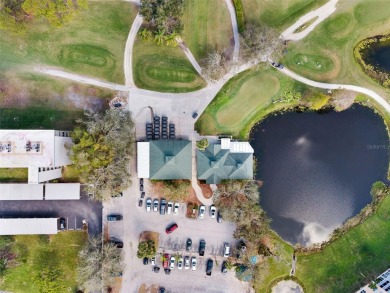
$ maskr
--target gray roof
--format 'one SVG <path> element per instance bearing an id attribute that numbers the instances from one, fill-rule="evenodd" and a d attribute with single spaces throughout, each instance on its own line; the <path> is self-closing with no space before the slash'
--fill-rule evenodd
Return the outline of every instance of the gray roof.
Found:
<path id="1" fill-rule="evenodd" d="M 198 179 L 205 180 L 207 184 L 217 184 L 221 182 L 221 180 L 228 179 L 238 180 L 239 179 L 253 179 L 253 153 L 233 153 L 228 149 L 221 149 L 221 144 L 211 144 L 203 151 L 197 150 L 197 171 Z"/>
<path id="2" fill-rule="evenodd" d="M 150 179 L 164 180 L 177 179 L 192 179 L 192 145 L 191 141 L 185 140 L 156 140 L 154 141 L 150 141 Z"/>

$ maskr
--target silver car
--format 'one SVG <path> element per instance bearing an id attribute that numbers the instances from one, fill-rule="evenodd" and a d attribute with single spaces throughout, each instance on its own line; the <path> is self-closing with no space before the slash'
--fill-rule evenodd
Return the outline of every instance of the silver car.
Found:
<path id="1" fill-rule="evenodd" d="M 154 199 L 153 204 L 153 212 L 158 212 L 159 202 L 159 200 L 158 199 Z"/>
<path id="2" fill-rule="evenodd" d="M 185 256 L 184 261 L 184 269 L 189 269 L 190 267 L 190 258 L 189 256 Z"/>
<path id="3" fill-rule="evenodd" d="M 150 212 L 151 211 L 152 201 L 149 197 L 146 201 L 146 212 Z"/>
<path id="4" fill-rule="evenodd" d="M 197 261 L 196 257 L 192 257 L 191 260 L 191 266 L 193 271 L 195 271 L 197 268 Z"/>
<path id="5" fill-rule="evenodd" d="M 204 205 L 200 205 L 199 210 L 198 218 L 199 217 L 201 219 L 205 218 L 204 217 L 205 211 L 206 209 Z"/>
<path id="6" fill-rule="evenodd" d="M 174 256 L 171 256 L 170 259 L 170 268 L 171 270 L 175 268 L 175 264 L 176 260 Z"/>

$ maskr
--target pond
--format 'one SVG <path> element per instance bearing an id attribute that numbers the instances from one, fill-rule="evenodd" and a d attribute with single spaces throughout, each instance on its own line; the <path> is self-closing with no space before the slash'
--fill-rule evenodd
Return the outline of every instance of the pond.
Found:
<path id="1" fill-rule="evenodd" d="M 390 73 L 390 41 L 385 41 L 387 42 L 381 42 L 372 44 L 369 49 L 363 51 L 363 54 L 365 61 L 366 64 L 370 64 L 381 70 L 379 71 Z"/>
<path id="2" fill-rule="evenodd" d="M 329 111 L 324 113 L 308 112 L 303 113 L 291 112 L 269 117 L 253 129 L 251 135 L 251 143 L 254 149 L 257 162 L 256 179 L 264 181 L 260 190 L 262 206 L 272 220 L 271 227 L 284 239 L 293 244 L 298 243 L 308 245 L 326 240 L 332 231 L 349 218 L 357 214 L 367 204 L 371 201 L 370 191 L 372 183 L 378 180 L 386 181 L 389 143 L 385 126 L 381 118 L 370 109 L 356 104 L 351 108 L 342 112 Z"/>

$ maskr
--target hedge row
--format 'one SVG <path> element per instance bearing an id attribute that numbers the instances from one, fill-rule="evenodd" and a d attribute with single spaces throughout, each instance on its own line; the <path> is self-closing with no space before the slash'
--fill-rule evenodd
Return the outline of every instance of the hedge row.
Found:
<path id="1" fill-rule="evenodd" d="M 235 9 L 237 21 L 238 26 L 238 30 L 241 34 L 245 29 L 245 21 L 243 8 L 241 0 L 232 0 Z"/>

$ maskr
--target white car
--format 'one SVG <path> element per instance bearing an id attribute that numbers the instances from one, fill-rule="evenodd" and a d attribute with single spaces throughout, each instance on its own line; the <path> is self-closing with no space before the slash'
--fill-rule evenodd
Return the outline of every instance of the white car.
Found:
<path id="1" fill-rule="evenodd" d="M 205 218 L 204 217 L 205 211 L 206 209 L 204 205 L 200 205 L 199 210 L 198 218 L 199 217 L 201 219 Z"/>
<path id="2" fill-rule="evenodd" d="M 172 202 L 168 202 L 167 205 L 167 214 L 171 214 L 173 209 L 173 203 Z"/>
<path id="3" fill-rule="evenodd" d="M 230 255 L 230 245 L 228 243 L 224 243 L 224 257 L 229 257 Z"/>
<path id="4" fill-rule="evenodd" d="M 174 215 L 178 215 L 179 211 L 179 207 L 180 207 L 179 203 L 175 203 L 174 206 Z"/>
<path id="5" fill-rule="evenodd" d="M 174 256 L 171 256 L 170 259 L 170 268 L 171 270 L 175 268 L 175 261 L 176 261 Z"/>
<path id="6" fill-rule="evenodd" d="M 185 269 L 189 269 L 190 267 L 190 257 L 189 256 L 185 256 L 184 261 L 184 267 Z"/>
<path id="7" fill-rule="evenodd" d="M 197 261 L 196 257 L 192 257 L 191 260 L 191 266 L 193 271 L 195 271 L 197 268 Z"/>
<path id="8" fill-rule="evenodd" d="M 151 265 L 154 266 L 155 265 L 155 261 L 156 259 L 154 255 L 151 259 Z"/>
<path id="9" fill-rule="evenodd" d="M 150 212 L 151 211 L 152 201 L 149 197 L 146 201 L 146 212 Z"/>
<path id="10" fill-rule="evenodd" d="M 158 199 L 154 199 L 153 204 L 153 212 L 158 212 L 159 202 L 159 200 Z"/>
<path id="11" fill-rule="evenodd" d="M 210 208 L 210 215 L 212 219 L 215 219 L 216 213 L 216 207 L 213 205 L 211 205 Z"/>
<path id="12" fill-rule="evenodd" d="M 183 259 L 184 258 L 180 257 L 177 264 L 178 269 L 181 270 L 183 267 Z"/>

